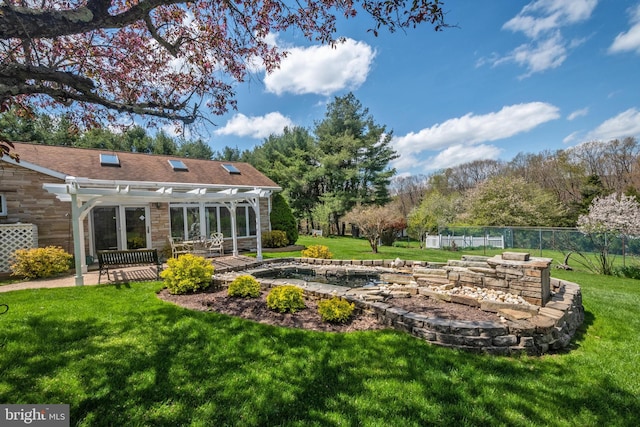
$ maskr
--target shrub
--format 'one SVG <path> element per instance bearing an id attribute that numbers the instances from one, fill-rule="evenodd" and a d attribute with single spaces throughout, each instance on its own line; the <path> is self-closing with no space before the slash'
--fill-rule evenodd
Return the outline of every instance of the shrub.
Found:
<path id="1" fill-rule="evenodd" d="M 614 272 L 616 276 L 626 278 L 640 280 L 640 266 L 624 266 L 615 268 Z"/>
<path id="2" fill-rule="evenodd" d="M 50 277 L 69 271 L 71 261 L 73 257 L 60 247 L 50 246 L 44 248 L 22 249 L 16 250 L 13 254 L 15 261 L 10 267 L 14 276 L 22 276 L 28 279 L 43 278 Z"/>
<path id="3" fill-rule="evenodd" d="M 213 265 L 204 258 L 190 254 L 185 254 L 175 258 L 171 258 L 167 260 L 168 267 L 160 274 L 164 280 L 167 288 L 171 294 L 183 294 L 208 288 L 211 284 L 214 269 Z"/>
<path id="4" fill-rule="evenodd" d="M 304 257 L 312 258 L 331 259 L 333 256 L 328 247 L 323 245 L 312 245 L 300 253 Z"/>
<path id="5" fill-rule="evenodd" d="M 289 312 L 294 313 L 306 307 L 304 301 L 302 288 L 292 285 L 282 285 L 284 286 L 279 286 L 272 289 L 267 296 L 266 300 L 268 308 L 282 313 Z"/>
<path id="6" fill-rule="evenodd" d="M 287 246 L 289 242 L 287 236 L 285 232 L 280 230 L 272 230 L 274 231 L 266 232 L 262 233 L 262 243 L 263 247 L 270 248 L 278 248 Z"/>
<path id="7" fill-rule="evenodd" d="M 253 277 L 249 275 L 244 275 L 238 277 L 231 282 L 228 287 L 228 295 L 235 297 L 248 297 L 255 298 L 260 295 L 260 283 Z"/>
<path id="8" fill-rule="evenodd" d="M 337 297 L 331 297 L 333 298 L 323 300 L 318 303 L 318 311 L 323 321 L 333 323 L 346 323 L 353 313 L 355 306 L 354 304 Z"/>
<path id="9" fill-rule="evenodd" d="M 272 199 L 272 207 L 270 217 L 271 225 L 273 230 L 280 230 L 285 232 L 289 244 L 295 244 L 298 238 L 298 229 L 296 220 L 286 200 L 282 194 L 276 193 Z"/>

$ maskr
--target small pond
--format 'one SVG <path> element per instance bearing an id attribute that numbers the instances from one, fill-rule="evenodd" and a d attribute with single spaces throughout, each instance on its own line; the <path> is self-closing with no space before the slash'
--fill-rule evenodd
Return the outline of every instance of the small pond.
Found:
<path id="1" fill-rule="evenodd" d="M 289 267 L 284 268 L 274 268 L 267 271 L 256 272 L 252 273 L 256 278 L 275 279 L 294 279 L 346 287 L 355 288 L 360 288 L 373 287 L 389 283 L 382 280 L 379 273 L 370 271 L 365 271 L 355 274 L 318 274 L 316 270 L 307 268 Z"/>

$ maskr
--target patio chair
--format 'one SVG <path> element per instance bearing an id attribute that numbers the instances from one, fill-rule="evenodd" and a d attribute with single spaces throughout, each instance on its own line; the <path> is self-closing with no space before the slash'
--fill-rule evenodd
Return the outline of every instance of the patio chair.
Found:
<path id="1" fill-rule="evenodd" d="M 210 237 L 207 242 L 207 249 L 208 255 L 212 256 L 213 253 L 219 253 L 222 257 L 224 254 L 224 237 L 222 233 L 216 232 L 215 233 L 211 233 Z"/>
<path id="2" fill-rule="evenodd" d="M 190 253 L 192 249 L 189 244 L 186 243 L 169 235 L 168 238 L 171 248 L 173 258 L 177 258 L 179 255 Z"/>

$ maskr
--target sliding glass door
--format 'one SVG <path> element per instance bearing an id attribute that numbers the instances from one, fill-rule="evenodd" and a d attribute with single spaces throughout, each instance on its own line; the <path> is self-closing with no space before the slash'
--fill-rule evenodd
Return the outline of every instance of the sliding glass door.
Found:
<path id="1" fill-rule="evenodd" d="M 108 250 L 114 250 L 137 249 L 148 247 L 150 240 L 149 211 L 148 206 L 103 206 L 92 209 L 92 233 L 95 251 Z"/>

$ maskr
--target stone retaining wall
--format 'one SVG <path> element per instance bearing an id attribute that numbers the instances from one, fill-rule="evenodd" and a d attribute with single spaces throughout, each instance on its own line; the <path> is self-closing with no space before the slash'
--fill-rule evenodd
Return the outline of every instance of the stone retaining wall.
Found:
<path id="1" fill-rule="evenodd" d="M 308 297 L 322 299 L 337 296 L 355 304 L 357 310 L 374 314 L 382 324 L 408 333 L 435 345 L 491 354 L 503 355 L 522 354 L 537 355 L 566 348 L 584 318 L 580 286 L 574 283 L 548 277 L 548 262 L 537 259 L 518 261 L 501 258 L 488 263 L 500 267 L 505 265 L 504 261 L 524 263 L 522 268 L 514 268 L 514 264 L 507 264 L 503 272 L 496 273 L 490 267 L 485 275 L 474 276 L 474 284 L 478 284 L 477 277 L 493 279 L 487 281 L 479 280 L 484 285 L 490 284 L 504 272 L 506 280 L 522 283 L 524 277 L 538 278 L 526 282 L 529 288 L 531 283 L 539 283 L 541 300 L 547 300 L 544 304 L 515 305 L 492 301 L 480 301 L 468 298 L 456 298 L 431 291 L 426 287 L 433 283 L 452 285 L 451 282 L 464 283 L 460 278 L 466 276 L 458 274 L 450 281 L 449 272 L 460 272 L 455 269 L 438 268 L 444 265 L 432 265 L 433 274 L 429 275 L 425 268 L 427 263 L 404 263 L 400 267 L 398 261 L 381 261 L 370 265 L 385 268 L 394 268 L 394 274 L 411 272 L 413 279 L 403 284 L 394 283 L 395 291 L 406 289 L 404 293 L 412 295 L 419 294 L 455 303 L 467 304 L 502 316 L 503 321 L 487 322 L 449 320 L 411 312 L 393 306 L 393 295 L 389 294 L 384 298 L 364 298 L 365 292 L 354 292 L 351 288 L 293 279 L 260 279 L 264 289 L 289 283 L 302 287 Z M 321 260 L 311 265 L 324 265 L 341 266 L 341 274 L 348 274 L 350 265 L 366 265 L 351 261 L 331 260 Z M 225 286 L 233 279 L 233 275 L 213 280 L 217 285 Z M 481 274 L 484 266 L 467 264 L 464 268 L 475 268 L 474 273 Z M 283 259 L 271 260 L 261 265 L 277 262 L 282 264 Z M 302 262 L 309 260 L 298 258 L 291 261 Z M 251 270 L 247 270 L 236 274 L 251 274 Z M 529 271 L 541 271 L 540 275 L 525 272 Z M 484 262 L 480 260 L 471 261 L 467 259 L 462 262 Z M 220 269 L 216 274 L 224 275 L 225 271 Z M 458 264 L 448 267 L 462 267 Z M 335 261 L 330 264 L 323 261 Z"/>

